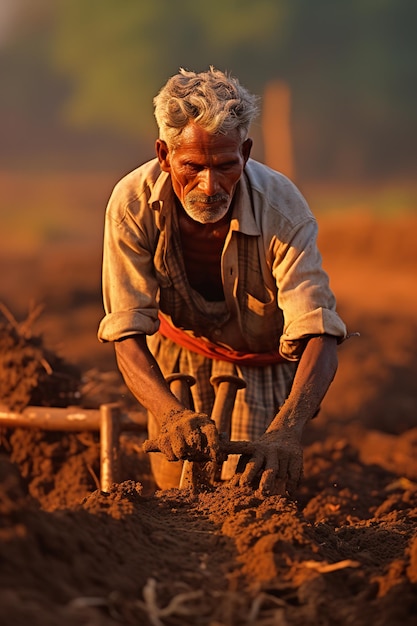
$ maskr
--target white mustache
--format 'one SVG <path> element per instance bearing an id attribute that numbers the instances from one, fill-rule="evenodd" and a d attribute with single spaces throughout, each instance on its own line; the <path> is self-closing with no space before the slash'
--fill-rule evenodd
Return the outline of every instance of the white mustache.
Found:
<path id="1" fill-rule="evenodd" d="M 212 196 L 200 195 L 188 196 L 187 200 L 192 204 L 196 203 L 207 204 L 212 204 L 218 202 L 227 202 L 229 198 L 226 194 L 216 194 Z"/>

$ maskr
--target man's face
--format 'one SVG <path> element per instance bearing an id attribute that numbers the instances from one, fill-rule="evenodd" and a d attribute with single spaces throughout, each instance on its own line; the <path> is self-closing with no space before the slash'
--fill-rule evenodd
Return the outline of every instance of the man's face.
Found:
<path id="1" fill-rule="evenodd" d="M 242 143 L 241 139 L 237 130 L 225 135 L 212 135 L 196 124 L 190 123 L 184 130 L 180 138 L 179 144 L 173 149 L 169 150 L 165 142 L 158 140 L 156 144 L 157 152 L 162 170 L 170 173 L 173 189 L 180 201 L 185 211 L 193 220 L 205 224 L 217 222 L 225 216 L 230 206 L 237 183 L 241 176 L 250 152 L 252 141 L 248 139 Z"/>

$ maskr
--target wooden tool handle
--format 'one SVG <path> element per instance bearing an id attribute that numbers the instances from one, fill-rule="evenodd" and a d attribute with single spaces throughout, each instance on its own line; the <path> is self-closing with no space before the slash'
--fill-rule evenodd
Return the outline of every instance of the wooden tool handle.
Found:
<path id="1" fill-rule="evenodd" d="M 230 454 L 242 454 L 249 455 L 254 453 L 256 445 L 253 442 L 247 441 L 225 441 L 220 443 L 221 452 L 227 455 Z M 158 445 L 157 440 L 145 440 L 142 446 L 143 451 L 147 453 L 160 452 Z"/>
<path id="2" fill-rule="evenodd" d="M 238 390 L 246 387 L 246 383 L 241 377 L 230 375 L 219 375 L 211 377 L 210 381 L 216 393 L 211 416 L 215 423 L 220 434 L 225 434 L 228 440 L 230 438 L 231 424 L 231 418 L 236 396 Z"/>

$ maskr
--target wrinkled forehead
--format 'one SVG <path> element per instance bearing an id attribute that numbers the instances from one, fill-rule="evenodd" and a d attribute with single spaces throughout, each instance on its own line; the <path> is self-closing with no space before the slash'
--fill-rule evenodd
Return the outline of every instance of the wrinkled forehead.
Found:
<path id="1" fill-rule="evenodd" d="M 193 122 L 185 127 L 175 143 L 174 151 L 177 153 L 187 151 L 216 154 L 224 152 L 239 153 L 243 143 L 239 132 L 235 129 L 227 133 L 211 133 L 206 130 L 197 124 Z"/>

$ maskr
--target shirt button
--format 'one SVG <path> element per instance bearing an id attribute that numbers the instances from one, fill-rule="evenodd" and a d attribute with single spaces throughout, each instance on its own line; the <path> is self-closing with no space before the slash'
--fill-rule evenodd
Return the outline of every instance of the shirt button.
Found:
<path id="1" fill-rule="evenodd" d="M 218 337 L 220 336 L 222 331 L 220 330 L 222 329 L 215 329 L 213 333 L 214 335 L 214 336 Z"/>

